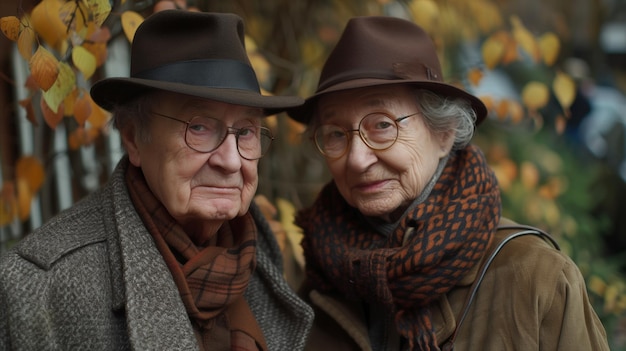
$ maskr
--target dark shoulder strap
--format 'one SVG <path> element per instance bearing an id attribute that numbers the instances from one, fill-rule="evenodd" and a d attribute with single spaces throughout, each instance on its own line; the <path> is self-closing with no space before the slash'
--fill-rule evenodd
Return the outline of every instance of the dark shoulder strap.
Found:
<path id="1" fill-rule="evenodd" d="M 535 235 L 540 237 L 553 245 L 557 250 L 561 249 L 554 238 L 546 232 L 534 227 L 524 225 L 514 224 L 512 225 L 507 225 L 499 226 L 497 230 L 510 230 L 511 232 L 503 238 L 491 252 L 488 258 L 484 261 L 477 277 L 471 287 L 462 311 L 461 316 L 454 331 L 448 340 L 443 345 L 441 349 L 443 351 L 452 351 L 454 348 L 454 343 L 457 335 L 466 317 L 470 307 L 474 300 L 480 285 L 490 265 L 497 255 L 506 244 L 517 237 L 528 235 Z"/>

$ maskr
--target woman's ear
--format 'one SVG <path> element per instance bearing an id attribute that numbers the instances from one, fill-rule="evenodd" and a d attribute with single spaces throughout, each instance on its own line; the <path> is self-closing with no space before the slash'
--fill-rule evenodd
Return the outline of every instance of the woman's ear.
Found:
<path id="1" fill-rule="evenodd" d="M 137 134 L 135 125 L 132 123 L 127 123 L 120 132 L 122 140 L 122 143 L 129 157 L 130 162 L 136 167 L 140 167 L 141 163 L 141 159 L 139 149 L 139 137 Z"/>
<path id="2" fill-rule="evenodd" d="M 440 158 L 444 157 L 449 154 L 453 146 L 455 139 L 453 131 L 447 131 L 449 132 L 441 133 L 439 136 L 439 144 L 440 152 L 439 156 Z"/>

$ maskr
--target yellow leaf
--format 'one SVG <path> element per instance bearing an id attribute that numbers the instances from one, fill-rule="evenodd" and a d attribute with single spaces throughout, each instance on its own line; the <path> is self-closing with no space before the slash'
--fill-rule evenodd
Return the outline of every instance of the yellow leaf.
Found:
<path id="1" fill-rule="evenodd" d="M 556 62 L 560 49 L 560 41 L 557 35 L 551 32 L 549 32 L 542 35 L 539 39 L 538 43 L 544 63 L 548 66 L 552 66 Z"/>
<path id="2" fill-rule="evenodd" d="M 573 79 L 568 75 L 562 72 L 557 72 L 554 80 L 552 86 L 557 99 L 561 105 L 565 109 L 569 109 L 574 101 L 576 94 L 576 85 Z"/>
<path id="3" fill-rule="evenodd" d="M 496 5 L 487 1 L 473 0 L 471 1 L 467 1 L 466 3 L 469 7 L 472 14 L 475 22 L 478 26 L 479 30 L 483 33 L 489 33 L 499 28 L 503 25 L 502 16 L 501 18 L 500 12 Z"/>
<path id="4" fill-rule="evenodd" d="M 126 11 L 122 13 L 121 18 L 122 27 L 126 36 L 128 40 L 132 43 L 135 33 L 139 25 L 143 22 L 144 18 L 136 12 L 132 11 Z"/>
<path id="5" fill-rule="evenodd" d="M 533 110 L 537 110 L 545 106 L 549 100 L 549 90 L 546 85 L 540 82 L 535 81 L 531 81 L 525 85 L 522 91 L 522 100 L 524 104 L 528 109 Z"/>
<path id="6" fill-rule="evenodd" d="M 410 10 L 413 18 L 416 23 L 423 27 L 425 31 L 430 32 L 434 31 L 437 27 L 437 20 L 439 16 L 439 8 L 435 1 L 431 0 L 413 0 L 409 5 Z"/>
<path id="7" fill-rule="evenodd" d="M 96 68 L 96 59 L 94 55 L 82 46 L 75 46 L 72 50 L 72 60 L 75 66 L 83 75 L 86 80 L 90 79 L 94 73 Z"/>
<path id="8" fill-rule="evenodd" d="M 0 28 L 5 36 L 12 41 L 17 41 L 19 36 L 20 28 L 20 23 L 19 19 L 15 16 L 6 16 L 1 18 L 0 19 Z"/>
<path id="9" fill-rule="evenodd" d="M 111 4 L 110 0 L 83 0 L 89 9 L 94 22 L 98 26 L 102 25 L 111 12 Z"/>
<path id="10" fill-rule="evenodd" d="M 71 93 L 76 84 L 75 74 L 71 67 L 66 62 L 60 62 L 59 67 L 59 74 L 56 81 L 51 88 L 43 93 L 43 97 L 48 106 L 54 113 L 58 113 L 58 108 L 61 104 L 67 95 Z"/>
<path id="11" fill-rule="evenodd" d="M 83 0 L 79 1 L 65 1 L 64 3 L 58 11 L 58 15 L 63 23 L 67 31 L 73 36 L 77 36 L 81 38 L 85 38 L 89 20 L 89 16 L 90 14 Z"/>
<path id="12" fill-rule="evenodd" d="M 59 50 L 62 42 L 66 40 L 68 36 L 68 28 L 61 19 L 60 12 L 63 5 L 64 1 L 60 0 L 42 0 L 39 4 L 34 7 L 31 13 L 31 21 L 36 32 L 43 40 L 46 43 L 56 50 Z"/>
<path id="13" fill-rule="evenodd" d="M 46 48 L 40 45 L 37 49 L 35 53 L 29 61 L 29 65 L 32 77 L 40 88 L 44 91 L 48 91 L 57 79 L 59 72 L 59 62 L 53 54 L 49 52 Z"/>
<path id="14" fill-rule="evenodd" d="M 280 216 L 280 220 L 286 232 L 288 240 L 292 247 L 294 258 L 300 267 L 304 267 L 304 257 L 303 250 L 300 244 L 302 237 L 302 230 L 294 224 L 294 220 L 296 212 L 295 207 L 287 200 L 281 198 L 277 198 L 276 203 Z"/>
<path id="15" fill-rule="evenodd" d="M 95 103 L 89 94 L 86 95 L 91 105 L 91 113 L 87 120 L 92 127 L 96 129 L 101 129 L 105 127 L 110 117 L 110 113 L 103 109 Z"/>
<path id="16" fill-rule="evenodd" d="M 539 48 L 534 36 L 528 31 L 521 21 L 517 16 L 513 15 L 510 20 L 513 27 L 512 32 L 514 38 L 520 46 L 529 56 L 532 60 L 536 62 L 540 59 L 540 55 Z"/>
<path id="17" fill-rule="evenodd" d="M 25 27 L 20 33 L 17 44 L 20 55 L 28 62 L 33 55 L 33 49 L 36 41 L 36 37 L 34 31 L 29 27 Z"/>
<path id="18" fill-rule="evenodd" d="M 505 52 L 506 47 L 504 42 L 497 36 L 493 35 L 488 38 L 482 45 L 482 54 L 483 60 L 485 64 L 488 69 L 492 69 L 499 64 Z"/>

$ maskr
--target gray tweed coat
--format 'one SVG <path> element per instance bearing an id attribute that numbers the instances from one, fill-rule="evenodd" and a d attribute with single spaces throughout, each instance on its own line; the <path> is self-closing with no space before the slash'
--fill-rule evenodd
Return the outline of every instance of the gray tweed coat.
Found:
<path id="1" fill-rule="evenodd" d="M 196 339 L 176 286 L 165 263 L 135 210 L 127 192 L 123 175 L 129 161 L 125 157 L 117 167 L 108 183 L 104 187 L 54 218 L 28 236 L 0 259 L 0 350 L 197 350 Z M 259 227 L 259 245 L 257 270 L 245 295 L 263 331 L 270 350 L 301 350 L 313 320 L 312 309 L 298 298 L 283 279 L 281 254 L 267 223 L 256 207 L 252 206 L 251 211 Z"/>

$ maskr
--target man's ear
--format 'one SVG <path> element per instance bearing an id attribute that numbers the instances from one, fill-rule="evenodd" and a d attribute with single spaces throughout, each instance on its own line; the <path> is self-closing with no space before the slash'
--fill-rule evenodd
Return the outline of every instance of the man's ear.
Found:
<path id="1" fill-rule="evenodd" d="M 141 159 L 139 150 L 138 139 L 139 137 L 136 132 L 136 128 L 134 124 L 128 122 L 120 132 L 122 140 L 122 143 L 129 157 L 130 163 L 139 168 L 141 164 Z"/>

